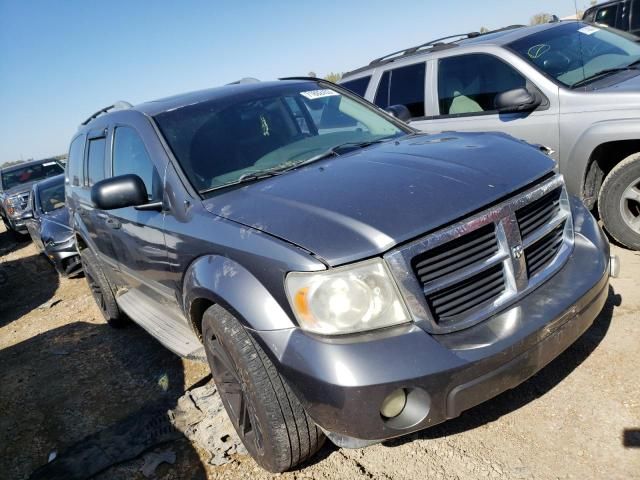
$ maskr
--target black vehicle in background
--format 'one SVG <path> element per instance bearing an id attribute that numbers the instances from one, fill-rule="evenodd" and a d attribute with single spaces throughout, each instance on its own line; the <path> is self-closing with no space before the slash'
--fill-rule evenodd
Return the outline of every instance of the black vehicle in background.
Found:
<path id="1" fill-rule="evenodd" d="M 26 209 L 31 188 L 34 183 L 63 173 L 64 169 L 56 160 L 46 159 L 17 164 L 0 170 L 0 214 L 7 230 L 19 233 L 26 234 L 27 229 L 22 216 Z"/>
<path id="2" fill-rule="evenodd" d="M 640 35 L 640 0 L 614 0 L 598 4 L 586 10 L 582 20 L 609 26 L 620 30 L 627 31 L 635 35 Z"/>
<path id="3" fill-rule="evenodd" d="M 44 253 L 54 265 L 59 273 L 64 276 L 76 276 L 82 272 L 80 259 L 75 244 L 75 237 L 73 231 L 69 226 L 69 213 L 65 206 L 65 196 L 64 175 L 62 174 L 32 185 L 27 208 L 20 218 L 24 222 L 33 241 L 39 250 Z"/>

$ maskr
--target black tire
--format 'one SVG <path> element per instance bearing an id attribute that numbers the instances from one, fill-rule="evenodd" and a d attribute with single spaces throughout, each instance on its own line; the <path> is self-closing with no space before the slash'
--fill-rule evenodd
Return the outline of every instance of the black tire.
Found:
<path id="1" fill-rule="evenodd" d="M 607 232 L 618 242 L 632 249 L 640 250 L 640 201 L 628 199 L 629 188 L 636 184 L 636 190 L 640 190 L 640 152 L 628 157 L 614 167 L 604 180 L 598 196 L 598 211 Z"/>
<path id="2" fill-rule="evenodd" d="M 214 305 L 203 314 L 203 339 L 208 361 L 217 387 L 226 410 L 245 447 L 260 466 L 274 473 L 288 470 L 313 456 L 323 444 L 325 436 L 307 414 L 297 398 L 260 346 L 233 315 L 219 305 Z"/>
<path id="3" fill-rule="evenodd" d="M 95 301 L 104 318 L 111 327 L 120 328 L 129 323 L 128 318 L 122 313 L 117 305 L 113 292 L 108 281 L 101 268 L 95 255 L 87 248 L 80 251 L 80 255 L 84 274 Z"/>

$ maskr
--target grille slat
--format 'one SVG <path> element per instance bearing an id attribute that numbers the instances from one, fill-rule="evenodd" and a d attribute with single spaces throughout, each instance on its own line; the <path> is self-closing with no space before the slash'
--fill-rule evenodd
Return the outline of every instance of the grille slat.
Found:
<path id="1" fill-rule="evenodd" d="M 504 291 L 504 282 L 502 269 L 502 265 L 499 265 L 455 285 L 448 287 L 437 294 L 430 297 L 429 302 L 434 312 L 442 323 L 461 313 L 467 312 L 486 303 L 487 302 L 496 298 Z M 439 302 L 443 297 L 452 296 L 456 300 Z M 465 290 L 465 292 L 469 292 L 460 297 L 454 295 L 460 290 Z M 493 280 L 488 283 L 484 282 L 488 276 Z"/>
<path id="2" fill-rule="evenodd" d="M 561 189 L 558 188 L 519 210 L 516 215 L 522 238 L 525 238 L 547 223 L 560 212 L 560 199 Z"/>
<path id="3" fill-rule="evenodd" d="M 533 244 L 525 249 L 525 256 L 527 267 L 527 273 L 530 278 L 538 273 L 555 258 L 562 244 L 565 226 L 564 222 Z"/>
<path id="4" fill-rule="evenodd" d="M 503 279 L 500 271 L 497 276 L 492 276 L 491 281 L 486 281 L 481 284 L 473 284 L 463 288 L 454 290 L 452 293 L 442 296 L 433 296 L 431 302 L 435 308 L 445 305 L 449 308 L 455 307 L 479 294 L 493 289 L 503 285 Z"/>
<path id="5" fill-rule="evenodd" d="M 498 246 L 495 234 L 495 227 L 490 224 L 461 237 L 439 246 L 413 259 L 413 269 L 422 285 L 435 281 L 449 274 L 453 273 L 471 265 L 481 262 L 495 255 L 498 251 Z"/>

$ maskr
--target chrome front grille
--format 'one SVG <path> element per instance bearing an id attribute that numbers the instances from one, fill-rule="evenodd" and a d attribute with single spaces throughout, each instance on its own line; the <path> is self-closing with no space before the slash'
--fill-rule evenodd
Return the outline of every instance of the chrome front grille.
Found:
<path id="1" fill-rule="evenodd" d="M 573 229 L 568 198 L 562 177 L 556 175 L 485 211 L 388 253 L 385 257 L 396 279 L 416 323 L 432 333 L 445 333 L 465 328 L 481 321 L 533 289 L 561 267 L 570 253 L 573 245 Z"/>

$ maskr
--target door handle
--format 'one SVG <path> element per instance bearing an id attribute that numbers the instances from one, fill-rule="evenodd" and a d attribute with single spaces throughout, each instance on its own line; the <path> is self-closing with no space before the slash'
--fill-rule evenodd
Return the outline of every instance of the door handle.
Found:
<path id="1" fill-rule="evenodd" d="M 110 218 L 107 218 L 105 222 L 107 226 L 113 229 L 118 229 L 121 227 L 121 223 L 117 220 L 113 218 L 109 217 Z"/>

